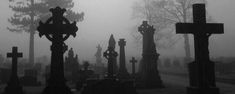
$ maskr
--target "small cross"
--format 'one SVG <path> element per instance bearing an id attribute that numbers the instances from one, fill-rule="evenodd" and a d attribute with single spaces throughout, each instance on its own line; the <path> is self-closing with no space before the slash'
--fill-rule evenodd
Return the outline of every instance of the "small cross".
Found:
<path id="1" fill-rule="evenodd" d="M 132 64 L 132 73 L 134 76 L 135 72 L 135 63 L 137 63 L 137 61 L 133 56 L 132 59 L 130 61 Z"/>
<path id="2" fill-rule="evenodd" d="M 11 79 L 17 79 L 18 78 L 17 75 L 17 61 L 18 63 L 17 59 L 24 56 L 23 55 L 22 53 L 18 53 L 18 48 L 16 47 L 12 47 L 12 53 L 7 53 L 7 57 L 10 58 L 12 58 L 12 70 Z"/>
<path id="3" fill-rule="evenodd" d="M 8 58 L 12 58 L 12 62 L 17 61 L 17 60 L 19 57 L 23 57 L 23 54 L 22 53 L 18 53 L 18 48 L 16 47 L 12 47 L 12 53 L 7 53 L 7 56 Z"/>

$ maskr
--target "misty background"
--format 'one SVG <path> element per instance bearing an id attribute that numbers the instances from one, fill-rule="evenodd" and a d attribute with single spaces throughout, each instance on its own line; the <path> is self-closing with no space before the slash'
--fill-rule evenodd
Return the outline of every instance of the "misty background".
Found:
<path id="1" fill-rule="evenodd" d="M 89 60 L 93 64 L 95 59 L 94 55 L 96 52 L 96 47 L 99 43 L 103 49 L 103 51 L 107 49 L 108 44 L 108 40 L 111 34 L 114 34 L 114 38 L 116 39 L 116 42 L 121 38 L 125 38 L 127 42 L 126 49 L 126 56 L 129 57 L 133 56 L 137 57 L 141 57 L 142 50 L 141 49 L 142 45 L 139 45 L 132 36 L 132 28 L 137 25 L 141 25 L 142 21 L 141 19 L 137 20 L 132 18 L 133 7 L 133 3 L 140 0 L 73 0 L 75 3 L 73 10 L 77 12 L 85 12 L 84 20 L 78 23 L 77 25 L 79 29 L 75 38 L 71 37 L 65 42 L 69 48 L 73 48 L 75 52 L 78 56 L 80 60 Z M 234 40 L 235 32 L 234 33 L 235 27 L 235 6 L 234 8 L 235 0 L 208 0 L 207 10 L 216 22 L 220 23 L 224 23 L 224 27 L 225 34 L 219 35 L 212 35 L 210 38 L 210 53 L 211 57 L 235 57 L 235 44 Z M 6 58 L 6 53 L 11 51 L 11 46 L 18 46 L 20 52 L 24 52 L 23 53 L 24 58 L 28 58 L 29 42 L 29 33 L 21 32 L 23 33 L 17 33 L 8 31 L 7 28 L 11 24 L 6 20 L 13 15 L 12 11 L 9 7 L 9 0 L 1 0 L 0 3 L 0 53 Z M 51 42 L 44 37 L 40 38 L 37 33 L 35 36 L 35 58 L 47 55 L 49 58 L 51 53 L 50 48 Z M 161 56 L 160 58 L 165 56 L 178 57 L 182 57 L 185 55 L 184 48 L 183 39 L 180 39 L 175 46 L 170 48 L 164 49 L 157 49 Z M 192 55 L 193 56 L 194 47 L 193 46 L 193 37 L 194 36 L 190 35 L 190 40 Z M 116 51 L 119 51 L 119 46 L 116 44 Z"/>

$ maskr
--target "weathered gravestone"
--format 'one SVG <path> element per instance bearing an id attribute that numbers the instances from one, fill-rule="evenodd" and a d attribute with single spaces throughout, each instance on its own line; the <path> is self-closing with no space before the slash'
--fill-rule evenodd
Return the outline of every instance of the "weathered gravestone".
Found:
<path id="1" fill-rule="evenodd" d="M 95 55 L 96 59 L 96 64 L 99 66 L 103 66 L 102 61 L 102 49 L 100 45 L 99 45 L 95 48 L 97 48 L 97 51 Z"/>
<path id="2" fill-rule="evenodd" d="M 214 62 L 210 61 L 209 55 L 209 51 L 208 47 L 209 43 L 208 44 L 210 35 L 213 34 L 222 34 L 223 32 L 223 24 L 215 23 L 206 23 L 206 15 L 205 4 L 194 4 L 193 7 L 193 19 L 194 23 L 177 23 L 176 26 L 176 33 L 185 34 L 190 33 L 194 35 L 195 56 L 195 61 L 189 64 L 189 71 L 190 81 L 190 85 L 187 89 L 187 93 L 190 94 L 219 94 L 219 88 L 216 87 L 215 81 L 215 77 Z"/>
<path id="3" fill-rule="evenodd" d="M 100 45 L 99 45 L 95 48 L 97 48 L 97 52 L 95 53 L 96 61 L 94 68 L 95 74 L 96 74 L 100 77 L 98 78 L 104 78 L 105 72 L 105 67 L 103 62 L 102 64 L 102 49 Z"/>
<path id="4" fill-rule="evenodd" d="M 135 63 L 137 63 L 137 59 L 136 61 L 135 57 L 131 57 L 133 58 L 130 60 L 130 63 L 132 63 L 132 75 L 134 78 L 136 73 L 135 70 L 136 70 L 135 67 Z"/>
<path id="5" fill-rule="evenodd" d="M 27 69 L 26 71 L 25 69 L 24 76 L 20 78 L 20 81 L 22 85 L 27 86 L 40 86 L 41 84 L 37 79 L 38 74 L 37 70 L 33 69 Z"/>
<path id="6" fill-rule="evenodd" d="M 108 61 L 108 67 L 107 78 L 112 78 L 116 79 L 117 73 L 117 61 L 116 56 L 117 58 L 118 54 L 115 50 L 115 45 L 116 43 L 114 38 L 113 35 L 111 35 L 109 40 L 109 44 L 108 48 L 103 54 L 103 55 Z"/>
<path id="7" fill-rule="evenodd" d="M 129 79 L 129 75 L 130 76 L 128 72 L 127 73 L 126 64 L 125 49 L 126 43 L 125 39 L 120 39 L 118 43 L 118 44 L 120 47 L 119 63 L 120 61 L 119 66 L 118 78 L 121 80 L 125 80 Z"/>
<path id="8" fill-rule="evenodd" d="M 75 37 L 78 29 L 76 25 L 76 22 L 70 23 L 70 21 L 66 19 L 63 15 L 66 10 L 67 9 L 62 9 L 59 7 L 54 8 L 49 10 L 52 12 L 52 17 L 51 17 L 44 23 L 40 22 L 39 25 L 39 27 L 37 28 L 40 37 L 44 35 L 46 36 L 46 38 L 52 42 L 51 51 L 52 51 L 51 58 L 50 73 L 50 77 L 47 82 L 48 82 L 46 87 L 43 92 L 43 94 L 70 94 L 72 93 L 69 88 L 70 87 L 66 86 L 65 81 L 66 81 L 64 75 L 64 68 L 63 63 L 64 65 L 64 59 L 63 55 L 67 48 L 66 44 L 63 42 L 68 39 L 70 35 L 74 36 Z"/>
<path id="9" fill-rule="evenodd" d="M 78 75 L 77 73 L 80 69 L 80 67 L 78 59 L 78 55 L 75 55 L 73 50 L 71 47 L 69 51 L 68 50 L 68 54 L 65 58 L 64 67 L 65 74 L 65 78 L 69 81 L 76 82 L 78 78 L 79 73 Z"/>
<path id="10" fill-rule="evenodd" d="M 20 84 L 19 79 L 17 73 L 17 66 L 18 60 L 16 60 L 20 57 L 23 57 L 23 54 L 22 53 L 18 53 L 18 51 L 17 47 L 13 47 L 12 49 L 12 53 L 7 53 L 7 56 L 8 58 L 12 58 L 12 68 L 11 75 L 6 87 L 5 88 L 4 94 L 23 94 L 23 90 L 21 85 Z"/>
<path id="11" fill-rule="evenodd" d="M 139 74 L 140 76 L 139 81 L 139 85 L 137 81 L 137 86 L 143 88 L 162 88 L 163 86 L 162 80 L 161 79 L 159 75 L 158 66 L 157 68 L 157 63 L 159 56 L 159 55 L 156 50 L 156 47 L 154 41 L 154 34 L 155 30 L 154 27 L 148 24 L 147 21 L 143 21 L 142 25 L 138 27 L 138 31 L 142 34 L 143 38 L 143 46 L 142 59 L 139 65 Z"/>
<path id="12" fill-rule="evenodd" d="M 80 91 L 82 88 L 87 86 L 88 84 L 89 86 L 91 81 L 88 79 L 92 79 L 94 75 L 94 71 L 89 69 L 90 63 L 88 61 L 84 61 L 83 64 L 83 66 L 82 70 L 80 70 L 73 75 L 75 76 L 76 75 L 77 76 L 76 87 L 77 91 Z"/>
<path id="13" fill-rule="evenodd" d="M 133 82 L 129 81 L 123 82 L 119 80 L 117 80 L 115 69 L 116 59 L 117 55 L 118 55 L 116 51 L 115 50 L 115 41 L 113 37 L 113 35 L 111 35 L 109 42 L 109 44 L 108 49 L 104 52 L 103 56 L 107 59 L 108 59 L 108 70 L 107 77 L 105 79 L 101 80 L 91 80 L 88 82 L 86 87 L 84 87 L 84 89 L 81 94 L 135 94 L 137 93 L 133 85 Z"/>
<path id="14" fill-rule="evenodd" d="M 70 48 L 69 52 L 68 50 L 68 54 L 65 58 L 65 62 L 64 65 L 65 71 L 73 72 L 78 71 L 80 67 L 79 66 L 78 57 L 77 53 L 75 56 L 73 49 L 74 48 Z"/>

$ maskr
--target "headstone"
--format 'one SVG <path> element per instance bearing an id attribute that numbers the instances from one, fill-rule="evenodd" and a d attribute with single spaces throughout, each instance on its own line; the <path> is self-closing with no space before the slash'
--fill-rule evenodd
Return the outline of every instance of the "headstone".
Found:
<path id="1" fill-rule="evenodd" d="M 78 71 L 79 69 L 78 55 L 75 55 L 73 49 L 74 48 L 70 48 L 70 51 L 69 49 L 67 57 L 65 57 L 65 61 L 64 65 L 65 67 L 65 71 L 73 72 L 74 71 Z"/>
<path id="2" fill-rule="evenodd" d="M 135 57 L 132 57 L 132 60 L 131 58 L 130 63 L 132 63 L 132 75 L 134 76 L 136 74 L 135 69 L 136 71 L 135 67 L 135 63 L 137 63 L 137 59 L 136 61 Z"/>
<path id="3" fill-rule="evenodd" d="M 211 23 L 206 23 L 206 15 L 205 4 L 194 4 L 193 7 L 193 19 L 194 23 L 177 23 L 176 26 L 176 33 L 186 34 L 188 33 L 192 33 L 194 36 L 195 56 L 195 61 L 189 64 L 189 71 L 190 85 L 191 86 L 187 87 L 187 93 L 190 94 L 219 94 L 219 88 L 216 87 L 215 81 L 215 77 L 214 62 L 210 61 L 209 55 L 209 51 L 208 47 L 209 43 L 209 38 L 211 34 L 219 34 L 223 33 L 223 24 Z"/>
<path id="4" fill-rule="evenodd" d="M 76 82 L 77 78 L 78 80 L 77 75 L 78 75 L 80 74 L 76 74 L 78 70 L 79 72 L 80 68 L 80 67 L 78 59 L 78 55 L 75 55 L 73 49 L 74 48 L 70 48 L 69 52 L 68 50 L 68 54 L 65 58 L 64 67 L 65 76 L 66 80 L 74 82 Z"/>
<path id="5" fill-rule="evenodd" d="M 16 47 L 12 47 L 12 53 L 7 53 L 7 57 L 10 58 L 12 58 L 12 66 L 11 75 L 6 87 L 5 88 L 4 94 L 23 94 L 23 90 L 21 85 L 20 84 L 19 79 L 17 73 L 17 66 L 18 60 L 16 60 L 20 57 L 23 57 L 23 54 L 22 53 L 18 53 L 18 48 Z"/>
<path id="6" fill-rule="evenodd" d="M 109 40 L 109 44 L 108 49 L 104 52 L 103 56 L 108 60 L 108 69 L 107 78 L 114 79 L 116 79 L 117 71 L 117 62 L 116 58 L 118 55 L 116 51 L 115 50 L 115 45 L 116 43 L 114 38 L 113 35 L 111 35 Z"/>
<path id="7" fill-rule="evenodd" d="M 97 48 L 97 51 L 95 55 L 96 59 L 96 64 L 99 65 L 103 65 L 102 62 L 102 49 L 100 45 L 99 45 L 95 48 Z"/>
<path id="8" fill-rule="evenodd" d="M 99 45 L 95 48 L 97 48 L 97 51 L 95 55 L 96 59 L 96 62 L 94 68 L 95 74 L 99 75 L 100 78 L 104 78 L 105 72 L 105 67 L 103 62 L 102 64 L 102 49 L 100 45 Z"/>
<path id="9" fill-rule="evenodd" d="M 52 17 L 51 17 L 44 23 L 40 21 L 39 26 L 37 29 L 39 33 L 40 38 L 41 37 L 45 34 L 46 38 L 52 42 L 51 51 L 52 51 L 51 58 L 50 73 L 50 77 L 47 85 L 43 92 L 43 94 L 70 94 L 72 93 L 68 86 L 65 84 L 64 69 L 64 65 L 63 67 L 64 61 L 63 53 L 67 50 L 67 45 L 63 42 L 68 39 L 70 35 L 74 36 L 75 37 L 78 29 L 76 25 L 76 22 L 70 23 L 70 21 L 63 16 L 63 15 L 66 10 L 67 9 L 61 9 L 60 7 L 56 7 L 49 10 L 52 12 Z"/>
<path id="10" fill-rule="evenodd" d="M 155 31 L 154 27 L 148 24 L 147 21 L 143 21 L 142 25 L 139 28 L 138 26 L 138 31 L 142 34 L 143 38 L 143 46 L 142 59 L 139 66 L 140 66 L 139 70 L 140 78 L 140 87 L 145 88 L 162 88 L 163 86 L 163 84 L 158 71 L 157 63 L 159 56 L 159 55 L 156 50 L 156 47 L 154 41 L 154 31 Z"/>
<path id="11" fill-rule="evenodd" d="M 107 59 L 108 59 L 108 73 L 106 78 L 101 80 L 89 80 L 87 83 L 87 84 L 82 91 L 81 94 L 137 94 L 137 93 L 133 85 L 133 82 L 131 81 L 121 82 L 123 81 L 117 80 L 115 69 L 115 68 L 117 53 L 115 50 L 115 41 L 113 37 L 113 35 L 111 35 L 109 42 L 109 44 L 108 49 L 104 52 L 103 56 Z"/>
<path id="12" fill-rule="evenodd" d="M 125 49 L 126 43 L 125 39 L 120 39 L 118 43 L 118 44 L 120 47 L 120 51 L 119 55 L 120 53 L 119 58 L 119 68 L 118 77 L 120 80 L 124 80 L 129 79 L 129 73 L 127 72 L 126 65 L 126 61 L 125 57 L 126 59 L 125 53 Z"/>

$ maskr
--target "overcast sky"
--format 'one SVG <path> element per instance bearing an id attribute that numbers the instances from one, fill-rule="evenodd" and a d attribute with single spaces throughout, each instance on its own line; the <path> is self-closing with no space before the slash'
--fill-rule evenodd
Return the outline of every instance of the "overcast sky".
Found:
<path id="1" fill-rule="evenodd" d="M 126 51 L 127 56 L 141 56 L 141 47 L 137 47 L 130 33 L 130 28 L 137 24 L 141 24 L 141 21 L 131 19 L 132 9 L 132 3 L 139 0 L 74 0 L 76 2 L 74 10 L 79 11 L 83 11 L 85 14 L 85 19 L 78 24 L 79 29 L 76 38 L 70 37 L 66 42 L 69 47 L 73 47 L 76 53 L 78 53 L 80 59 L 83 60 L 90 59 L 94 59 L 94 55 L 96 51 L 96 45 L 101 44 L 103 50 L 107 50 L 107 44 L 110 34 L 113 34 L 117 42 L 120 38 L 124 38 L 127 40 Z M 235 0 L 209 0 L 208 10 L 209 12 L 217 22 L 224 23 L 225 27 L 225 34 L 221 35 L 212 35 L 213 42 L 211 46 L 210 52 L 212 56 L 235 56 L 235 41 L 234 43 L 235 35 L 235 10 L 234 3 L 235 5 Z M 27 58 L 28 56 L 28 52 L 29 34 L 25 33 L 14 33 L 7 31 L 6 27 L 10 25 L 7 20 L 12 14 L 11 10 L 8 7 L 8 0 L 1 0 L 0 3 L 0 53 L 5 56 L 6 52 L 11 51 L 11 46 L 18 46 L 20 51 L 24 52 L 24 57 Z M 35 35 L 35 49 L 36 57 L 44 55 L 50 55 L 50 50 L 49 50 L 51 43 L 44 37 L 39 39 L 38 35 Z M 158 52 L 163 56 L 169 55 L 173 56 L 177 55 L 182 56 L 184 55 L 183 44 L 182 40 L 173 48 L 164 50 L 162 49 Z"/>

